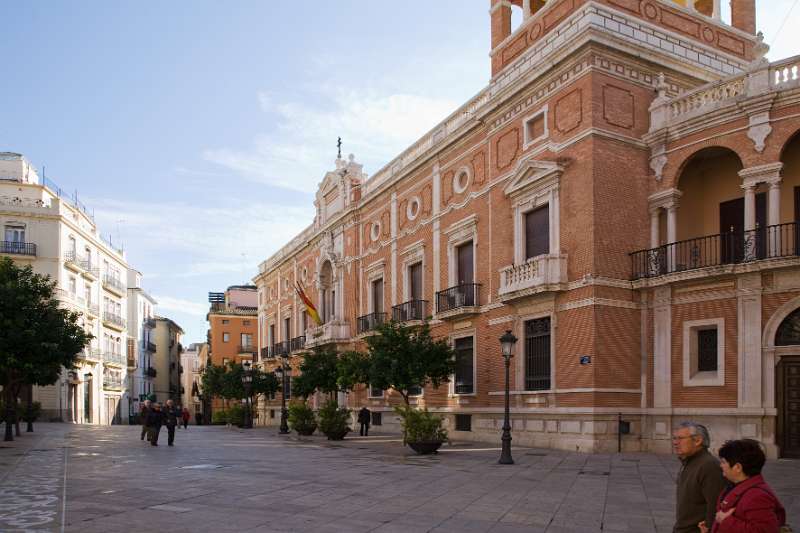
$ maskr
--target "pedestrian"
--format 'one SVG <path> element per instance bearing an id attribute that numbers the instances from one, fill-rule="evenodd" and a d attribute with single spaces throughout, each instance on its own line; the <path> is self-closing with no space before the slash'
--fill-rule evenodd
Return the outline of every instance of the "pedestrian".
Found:
<path id="1" fill-rule="evenodd" d="M 708 450 L 710 443 L 710 437 L 706 427 L 694 422 L 682 422 L 673 433 L 672 445 L 682 464 L 677 481 L 676 521 L 672 533 L 697 533 L 701 531 L 699 523 L 704 522 L 706 528 L 714 523 L 717 500 L 725 485 L 718 461 Z"/>
<path id="2" fill-rule="evenodd" d="M 359 412 L 358 417 L 358 421 L 360 424 L 360 436 L 368 436 L 368 432 L 371 419 L 371 411 L 364 405 Z"/>
<path id="3" fill-rule="evenodd" d="M 148 415 L 151 410 L 151 403 L 149 399 L 146 399 L 141 405 L 139 414 L 142 427 L 141 432 L 141 436 L 140 440 L 144 441 L 146 433 L 148 435 L 148 430 L 147 419 Z M 149 435 L 148 438 L 149 441 Z"/>
<path id="4" fill-rule="evenodd" d="M 719 450 L 720 464 L 723 475 L 729 483 L 718 498 L 715 520 L 710 531 L 714 533 L 745 533 L 752 532 L 777 533 L 786 523 L 786 513 L 778 499 L 761 474 L 766 458 L 759 442 L 751 439 L 727 441 Z M 703 524 L 700 528 L 702 533 L 707 533 L 710 529 Z"/>
<path id="5" fill-rule="evenodd" d="M 188 409 L 184 406 L 181 414 L 183 423 L 184 429 L 188 429 L 188 425 L 190 418 L 190 413 Z"/>
<path id="6" fill-rule="evenodd" d="M 148 432 L 148 439 L 152 446 L 157 446 L 160 430 L 164 420 L 164 414 L 159 403 L 154 403 L 148 414 L 147 420 Z"/>
<path id="7" fill-rule="evenodd" d="M 180 416 L 180 412 L 174 405 L 172 399 L 167 400 L 164 412 L 164 423 L 167 428 L 168 434 L 168 446 L 174 446 L 175 431 Z"/>

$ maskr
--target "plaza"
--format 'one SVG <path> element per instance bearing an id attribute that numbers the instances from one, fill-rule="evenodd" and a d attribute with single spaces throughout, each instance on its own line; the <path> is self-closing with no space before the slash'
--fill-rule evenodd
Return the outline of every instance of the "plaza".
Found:
<path id="1" fill-rule="evenodd" d="M 139 427 L 37 424 L 34 431 L 0 447 L 0 532 L 47 531 L 114 532 L 137 531 L 374 532 L 565 532 L 626 531 L 640 533 L 671 531 L 674 508 L 674 481 L 679 465 L 674 456 L 639 453 L 592 454 L 514 447 L 515 465 L 498 466 L 499 445 L 456 441 L 432 457 L 415 456 L 393 433 L 354 437 L 335 443 L 316 436 L 301 439 L 264 428 L 249 430 L 190 426 L 189 430 L 178 430 L 175 447 L 166 447 L 166 434 L 157 449 L 139 440 Z M 800 523 L 800 464 L 796 460 L 769 461 L 764 474 L 786 506 L 790 525 Z"/>

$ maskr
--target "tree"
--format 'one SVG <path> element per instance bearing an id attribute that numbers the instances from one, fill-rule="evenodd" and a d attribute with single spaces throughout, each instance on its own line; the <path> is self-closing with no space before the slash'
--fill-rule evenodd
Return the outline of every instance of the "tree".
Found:
<path id="1" fill-rule="evenodd" d="M 444 339 L 435 340 L 431 337 L 429 324 L 425 323 L 419 326 L 407 326 L 401 323 L 391 321 L 377 326 L 375 335 L 367 337 L 369 364 L 368 376 L 370 385 L 383 389 L 393 389 L 400 393 L 406 405 L 409 405 L 409 390 L 419 387 L 424 387 L 429 383 L 438 388 L 441 383 L 448 381 L 455 368 L 455 352 Z"/>
<path id="2" fill-rule="evenodd" d="M 300 375 L 292 379 L 292 394 L 307 398 L 318 390 L 333 399 L 333 395 L 340 390 L 337 380 L 337 363 L 339 355 L 335 348 L 325 347 L 316 347 L 311 353 L 307 354 L 299 368 Z"/>
<path id="3" fill-rule="evenodd" d="M 201 380 L 203 392 L 208 398 L 217 397 L 226 400 L 241 400 L 247 397 L 242 378 L 244 374 L 244 367 L 241 363 L 230 362 L 227 366 L 210 364 L 205 367 Z M 265 372 L 258 368 L 252 368 L 250 371 L 253 377 L 251 388 L 251 395 L 275 393 L 279 388 L 277 379 L 274 374 Z"/>
<path id="4" fill-rule="evenodd" d="M 34 273 L 30 265 L 19 267 L 8 257 L 0 259 L 0 378 L 6 398 L 6 424 L 5 441 L 13 440 L 11 423 L 16 417 L 16 396 L 23 385 L 52 385 L 57 381 L 63 368 L 74 368 L 78 353 L 94 338 L 78 324 L 80 314 L 59 307 L 58 301 L 54 298 L 55 284 L 49 277 Z"/>
<path id="5" fill-rule="evenodd" d="M 348 351 L 341 354 L 337 361 L 337 384 L 340 390 L 345 391 L 349 391 L 359 384 L 367 384 L 369 381 L 370 359 L 367 355 L 357 351 Z"/>

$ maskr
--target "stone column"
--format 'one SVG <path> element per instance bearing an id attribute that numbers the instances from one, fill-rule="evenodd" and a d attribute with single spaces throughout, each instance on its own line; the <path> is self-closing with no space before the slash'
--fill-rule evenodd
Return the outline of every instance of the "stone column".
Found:
<path id="1" fill-rule="evenodd" d="M 672 245 L 667 247 L 667 252 L 668 272 L 674 272 L 675 270 L 677 256 L 676 253 L 676 248 L 673 243 L 677 242 L 677 213 L 678 205 L 677 201 L 674 201 L 667 206 L 667 244 Z"/>
<path id="2" fill-rule="evenodd" d="M 756 34 L 756 15 L 755 0 L 731 0 L 731 4 L 732 26 L 747 33 Z"/>
<path id="3" fill-rule="evenodd" d="M 491 21 L 491 44 L 493 50 L 511 34 L 511 4 L 506 0 L 493 0 L 490 11 Z"/>
<path id="4" fill-rule="evenodd" d="M 762 297 L 761 274 L 757 272 L 742 275 L 737 281 L 738 355 L 738 388 L 739 396 L 738 407 L 744 407 L 757 408 L 762 407 L 762 369 L 761 336 L 761 315 Z"/>
<path id="5" fill-rule="evenodd" d="M 654 289 L 654 344 L 653 349 L 654 363 L 653 408 L 671 408 L 671 341 L 672 337 L 671 318 L 671 287 L 667 285 Z"/>
<path id="6" fill-rule="evenodd" d="M 756 183 L 748 183 L 740 187 L 745 190 L 744 205 L 744 230 L 749 231 L 754 230 L 756 225 L 755 206 L 755 191 Z"/>
<path id="7" fill-rule="evenodd" d="M 527 20 L 531 15 L 531 0 L 523 0 L 523 20 Z"/>
<path id="8" fill-rule="evenodd" d="M 651 226 L 650 231 L 650 248 L 657 248 L 660 243 L 660 208 L 650 209 Z"/>

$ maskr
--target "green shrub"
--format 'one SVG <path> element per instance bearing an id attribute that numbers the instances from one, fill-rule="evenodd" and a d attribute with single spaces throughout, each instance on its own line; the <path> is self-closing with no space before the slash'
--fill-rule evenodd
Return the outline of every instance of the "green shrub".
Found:
<path id="1" fill-rule="evenodd" d="M 40 402 L 32 402 L 31 414 L 29 418 L 27 403 L 17 407 L 20 409 L 20 417 L 23 421 L 28 422 L 35 422 L 41 414 L 41 410 L 42 410 Z"/>
<path id="2" fill-rule="evenodd" d="M 448 440 L 448 435 L 447 430 L 442 427 L 443 422 L 443 418 L 432 414 L 426 409 L 419 410 L 407 406 L 395 407 L 395 411 L 401 418 L 401 424 L 403 432 L 403 439 L 404 443 L 415 442 L 444 442 Z"/>
<path id="3" fill-rule="evenodd" d="M 350 419 L 350 410 L 346 408 L 339 408 L 337 402 L 332 400 L 327 402 L 318 412 L 319 420 L 319 428 L 321 432 L 327 436 L 329 440 L 342 440 L 350 430 L 348 423 Z"/>
<path id="4" fill-rule="evenodd" d="M 227 416 L 227 423 L 237 426 L 244 426 L 244 409 L 241 404 L 237 403 L 233 403 L 226 412 Z"/>
<path id="5" fill-rule="evenodd" d="M 212 418 L 212 422 L 211 420 L 212 425 L 225 425 L 227 422 L 227 412 L 223 409 L 213 411 Z"/>
<path id="6" fill-rule="evenodd" d="M 296 431 L 300 435 L 312 435 L 317 428 L 317 422 L 313 410 L 303 401 L 296 401 L 291 403 L 288 408 L 288 423 L 292 430 Z"/>

